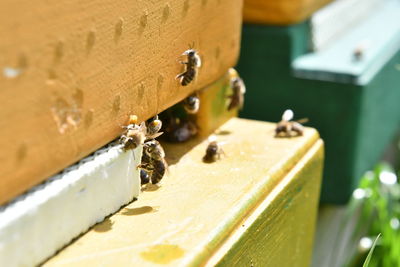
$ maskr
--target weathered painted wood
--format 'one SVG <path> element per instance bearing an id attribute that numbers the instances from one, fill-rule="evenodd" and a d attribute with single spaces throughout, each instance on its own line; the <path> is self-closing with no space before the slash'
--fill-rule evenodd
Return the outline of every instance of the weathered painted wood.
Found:
<path id="1" fill-rule="evenodd" d="M 244 0 L 243 17 L 244 21 L 248 23 L 275 25 L 288 25 L 300 22 L 308 18 L 312 13 L 333 0 L 282 0 L 278 1 L 274 0 Z"/>
<path id="2" fill-rule="evenodd" d="M 329 46 L 322 50 L 315 53 L 311 53 L 301 56 L 293 61 L 293 66 L 294 74 L 296 77 L 314 80 L 337 82 L 367 86 L 385 65 L 400 49 L 400 5 L 398 1 L 393 0 L 389 0 L 384 4 L 380 5 L 375 8 L 375 12 L 365 20 L 335 39 Z M 358 60 L 355 53 L 358 49 L 360 53 Z"/>
<path id="3" fill-rule="evenodd" d="M 228 111 L 229 100 L 228 96 L 230 96 L 233 92 L 231 86 L 231 79 L 238 77 L 239 75 L 232 67 L 223 77 L 211 85 L 199 91 L 199 97 L 201 101 L 199 111 L 195 116 L 197 124 L 199 128 L 199 137 L 205 137 L 209 135 L 222 125 L 225 122 L 231 118 L 237 116 L 238 112 L 237 108 Z"/>
<path id="4" fill-rule="evenodd" d="M 273 137 L 275 124 L 239 119 L 231 119 L 216 131 L 218 140 L 226 143 L 222 146 L 226 155 L 216 162 L 208 164 L 201 161 L 207 145 L 207 140 L 198 139 L 182 144 L 165 144 L 167 159 L 170 164 L 170 168 L 160 187 L 150 187 L 141 194 L 140 198 L 95 227 L 47 262 L 43 266 L 58 266 L 62 265 L 85 266 L 93 265 L 114 266 L 196 266 L 208 263 L 211 264 L 214 257 L 220 258 L 221 250 L 236 236 L 244 237 L 251 233 L 257 236 L 257 229 L 266 234 L 265 244 L 256 243 L 265 248 L 270 248 L 279 255 L 285 251 L 297 251 L 291 260 L 299 261 L 302 266 L 308 266 L 311 254 L 313 230 L 318 201 L 322 162 L 322 144 L 316 131 L 310 128 L 306 129 L 304 136 L 289 139 Z M 272 255 L 255 249 L 256 254 L 248 250 L 248 257 L 254 257 L 254 262 L 262 262 L 261 257 Z M 238 254 L 230 252 L 221 254 L 233 260 Z M 251 264 L 250 258 L 246 257 L 247 264 Z"/>
<path id="5" fill-rule="evenodd" d="M 336 0 L 327 5 L 314 13 L 310 18 L 312 30 L 313 49 L 318 51 L 328 47 L 333 42 L 343 34 L 351 30 L 352 27 L 348 25 L 355 25 L 366 17 L 373 16 L 377 8 L 379 8 L 382 4 L 382 0 Z M 342 16 L 345 12 L 346 16 Z M 351 10 L 351 12 L 347 11 Z"/>
<path id="6" fill-rule="evenodd" d="M 121 134 L 121 126 L 127 122 L 129 114 L 137 114 L 142 121 L 176 103 L 193 91 L 205 87 L 219 78 L 236 63 L 239 49 L 242 4 L 242 0 L 200 1 L 179 0 L 147 1 L 122 1 L 98 0 L 87 3 L 77 0 L 51 2 L 40 0 L 33 5 L 28 1 L 7 1 L 0 3 L 0 33 L 3 37 L 0 46 L 0 82 L 2 103 L 0 109 L 1 145 L 0 156 L 0 204 L 12 198 L 106 144 Z M 178 58 L 192 43 L 199 52 L 203 62 L 197 81 L 186 87 L 180 86 L 175 76 L 183 71 L 183 65 L 178 62 Z"/>

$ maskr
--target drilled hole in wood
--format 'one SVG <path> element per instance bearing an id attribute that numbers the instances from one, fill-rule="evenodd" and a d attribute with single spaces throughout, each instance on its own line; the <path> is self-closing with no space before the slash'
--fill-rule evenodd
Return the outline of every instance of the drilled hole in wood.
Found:
<path id="1" fill-rule="evenodd" d="M 184 17 L 186 16 L 188 12 L 190 7 L 190 3 L 189 0 L 185 0 L 183 4 L 182 16 Z"/>
<path id="2" fill-rule="evenodd" d="M 142 35 L 148 23 L 148 12 L 149 11 L 145 10 L 143 15 L 140 18 L 139 22 L 139 26 L 138 31 L 139 35 Z"/>
<path id="3" fill-rule="evenodd" d="M 124 22 L 123 18 L 119 18 L 119 19 L 115 26 L 114 39 L 115 43 L 118 43 L 121 37 L 123 29 L 123 22 Z"/>
<path id="4" fill-rule="evenodd" d="M 90 110 L 88 110 L 85 116 L 84 120 L 84 124 L 86 128 L 90 127 L 93 121 L 93 116 L 94 112 L 91 108 Z"/>
<path id="5" fill-rule="evenodd" d="M 93 48 L 95 44 L 96 36 L 95 31 L 93 30 L 89 32 L 87 36 L 86 45 L 86 50 L 87 54 L 89 54 Z"/>
<path id="6" fill-rule="evenodd" d="M 170 15 L 170 5 L 168 4 L 166 4 L 163 10 L 161 22 L 164 23 L 167 21 Z"/>

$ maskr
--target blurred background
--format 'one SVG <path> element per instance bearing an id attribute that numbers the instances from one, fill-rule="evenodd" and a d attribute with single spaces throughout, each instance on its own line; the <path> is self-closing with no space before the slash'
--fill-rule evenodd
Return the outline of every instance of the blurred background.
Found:
<path id="1" fill-rule="evenodd" d="M 238 69 L 247 86 L 246 102 L 241 117 L 270 121 L 279 121 L 283 110 L 289 108 L 294 110 L 296 120 L 305 117 L 309 119 L 308 125 L 318 129 L 326 145 L 324 175 L 320 203 L 318 227 L 314 249 L 313 266 L 361 266 L 377 235 L 382 233 L 369 266 L 400 266 L 400 235 L 399 231 L 400 191 L 397 176 L 399 172 L 400 80 L 400 1 L 390 0 L 361 0 L 268 1 L 245 0 L 241 52 Z"/>

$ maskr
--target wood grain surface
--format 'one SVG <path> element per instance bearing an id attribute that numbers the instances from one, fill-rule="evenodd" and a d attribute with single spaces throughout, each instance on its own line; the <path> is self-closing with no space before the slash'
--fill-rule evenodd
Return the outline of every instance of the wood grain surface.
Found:
<path id="1" fill-rule="evenodd" d="M 146 187 L 138 199 L 92 229 L 45 263 L 44 266 L 161 266 L 201 266 L 216 263 L 223 264 L 226 256 L 240 265 L 226 264 L 228 266 L 260 266 L 293 266 L 295 265 L 267 265 L 263 263 L 298 263 L 294 266 L 309 266 L 314 228 L 316 216 L 323 158 L 323 146 L 318 134 L 314 129 L 306 128 L 304 136 L 293 138 L 273 138 L 275 124 L 234 118 L 226 123 L 215 132 L 218 141 L 222 142 L 225 155 L 219 161 L 205 164 L 202 160 L 208 141 L 201 138 L 182 144 L 164 144 L 168 161 L 170 165 L 169 172 L 159 187 Z M 248 248 L 241 261 L 237 261 L 239 254 L 230 252 L 235 250 L 231 237 L 246 237 L 246 242 L 238 242 Z"/>
<path id="2" fill-rule="evenodd" d="M 16 1 L 7 0 L 0 2 L 0 33 L 2 37 L 0 44 L 0 132 L 0 205 L 99 148 L 121 134 L 121 125 L 126 124 L 129 114 L 137 114 L 140 120 L 146 119 L 174 104 L 195 90 L 202 88 L 219 78 L 236 63 L 240 42 L 242 0 L 201 1 L 187 0 L 138 1 L 126 0 L 119 1 L 103 0 L 90 1 L 66 0 L 51 2 L 40 0 L 33 3 L 23 0 Z M 177 62 L 181 53 L 188 49 L 190 44 L 198 50 L 203 62 L 197 80 L 185 88 L 180 86 L 175 76 L 183 71 L 183 66 Z"/>
<path id="3" fill-rule="evenodd" d="M 244 22 L 261 24 L 284 25 L 288 25 L 301 22 L 311 16 L 313 12 L 314 12 L 333 0 L 278 0 L 280 1 L 272 0 L 244 0 L 243 17 Z"/>

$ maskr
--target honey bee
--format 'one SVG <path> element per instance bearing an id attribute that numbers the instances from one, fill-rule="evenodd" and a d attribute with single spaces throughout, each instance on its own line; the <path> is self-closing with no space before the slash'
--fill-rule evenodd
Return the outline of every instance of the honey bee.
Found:
<path id="1" fill-rule="evenodd" d="M 141 164 L 137 167 L 141 169 L 141 178 L 142 184 L 147 183 L 151 181 L 152 184 L 156 184 L 160 182 L 164 175 L 168 167 L 168 166 L 165 160 L 165 153 L 162 147 L 158 141 L 154 140 L 151 140 L 144 143 L 143 151 L 142 160 Z M 144 170 L 147 175 L 143 174 L 142 176 L 142 170 Z"/>
<path id="2" fill-rule="evenodd" d="M 140 169 L 140 177 L 142 186 L 144 184 L 148 184 L 150 182 L 150 178 L 148 173 L 143 169 Z"/>
<path id="3" fill-rule="evenodd" d="M 275 136 L 277 137 L 281 136 L 286 137 L 298 136 L 302 136 L 304 132 L 304 128 L 302 124 L 300 123 L 304 123 L 308 121 L 308 119 L 303 119 L 296 121 L 292 121 L 294 114 L 292 110 L 289 109 L 284 112 L 282 116 L 282 120 L 278 123 L 276 128 L 275 131 Z"/>
<path id="4" fill-rule="evenodd" d="M 359 62 L 360 61 L 364 58 L 367 51 L 370 45 L 370 44 L 369 40 L 364 40 L 360 42 L 356 45 L 356 46 L 353 51 L 353 61 Z"/>
<path id="5" fill-rule="evenodd" d="M 216 161 L 221 158 L 221 154 L 224 154 L 224 152 L 221 147 L 220 145 L 215 139 L 211 138 L 209 139 L 209 143 L 206 149 L 206 153 L 203 158 L 203 161 L 207 163 L 215 162 Z"/>
<path id="6" fill-rule="evenodd" d="M 183 102 L 183 106 L 187 113 L 192 114 L 194 114 L 198 112 L 200 105 L 200 100 L 197 93 L 196 93 L 187 97 Z"/>
<path id="7" fill-rule="evenodd" d="M 230 102 L 228 106 L 228 110 L 233 110 L 231 109 L 238 107 L 240 111 L 243 107 L 244 101 L 244 95 L 246 91 L 246 89 L 244 83 L 242 79 L 238 77 L 231 79 L 231 87 L 233 91 L 233 95 L 228 96 L 229 99 L 230 97 Z"/>
<path id="8" fill-rule="evenodd" d="M 126 150 L 134 149 L 140 145 L 143 145 L 146 139 L 146 132 L 147 132 L 145 123 L 143 122 L 139 125 L 137 125 L 137 116 L 133 115 L 131 115 L 129 120 L 129 124 L 126 126 L 122 126 L 125 130 L 124 134 L 121 137 L 119 141 L 123 144 L 123 149 Z"/>
<path id="9" fill-rule="evenodd" d="M 147 124 L 147 134 L 146 134 L 148 139 L 153 139 L 161 135 L 163 133 L 161 132 L 159 133 L 160 130 L 162 126 L 162 122 L 158 117 L 158 115 L 157 115 L 153 117 L 153 119 L 149 122 Z"/>
<path id="10" fill-rule="evenodd" d="M 180 82 L 182 86 L 186 86 L 195 79 L 198 73 L 198 68 L 201 67 L 201 59 L 198 53 L 195 49 L 190 48 L 183 53 L 182 56 L 187 56 L 187 61 L 178 61 L 182 64 L 186 65 L 186 71 L 176 76 L 176 79 L 180 79 Z"/>
<path id="11" fill-rule="evenodd" d="M 170 122 L 166 128 L 167 137 L 168 141 L 173 142 L 184 142 L 188 140 L 197 134 L 198 130 L 198 129 L 195 123 L 191 121 L 172 117 L 170 120 Z"/>
<path id="12" fill-rule="evenodd" d="M 128 125 L 122 127 L 126 130 L 122 135 L 119 140 L 123 145 L 124 150 L 134 149 L 140 145 L 144 144 L 146 140 L 154 139 L 164 133 L 161 132 L 157 132 L 161 129 L 162 123 L 156 115 L 151 122 L 146 125 L 143 121 L 139 126 L 137 123 L 137 115 L 131 115 L 129 121 Z"/>

